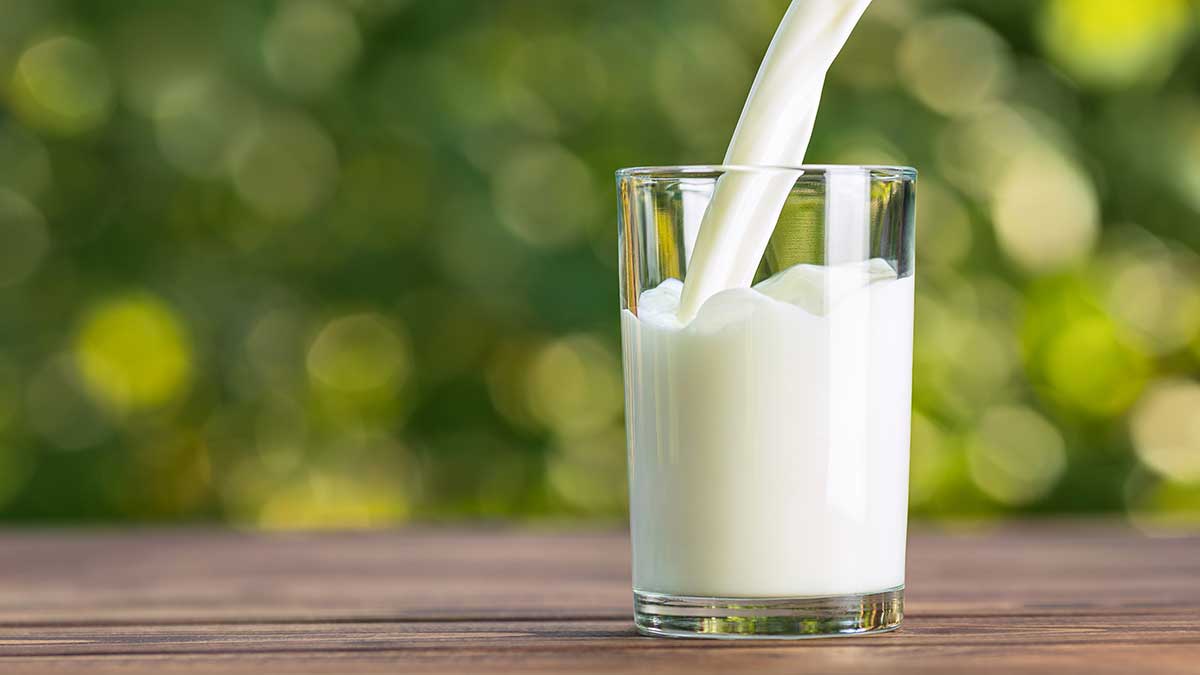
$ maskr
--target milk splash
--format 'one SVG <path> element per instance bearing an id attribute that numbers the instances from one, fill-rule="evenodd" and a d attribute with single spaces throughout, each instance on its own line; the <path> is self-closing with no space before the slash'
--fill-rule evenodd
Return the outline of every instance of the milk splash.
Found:
<path id="1" fill-rule="evenodd" d="M 793 0 L 772 40 L 755 79 L 725 157 L 725 165 L 794 167 L 802 164 L 809 143 L 826 74 L 871 0 Z M 709 297 L 725 289 L 749 287 L 788 195 L 800 173 L 783 171 L 768 173 L 728 173 L 720 178 L 705 215 L 691 256 L 679 308 L 680 319 L 690 320 Z"/>

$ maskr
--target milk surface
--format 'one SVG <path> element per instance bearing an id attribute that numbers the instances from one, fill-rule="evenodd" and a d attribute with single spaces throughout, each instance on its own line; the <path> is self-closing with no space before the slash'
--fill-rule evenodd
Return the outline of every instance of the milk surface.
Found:
<path id="1" fill-rule="evenodd" d="M 640 591 L 718 597 L 793 597 L 875 592 L 903 585 L 906 524 L 913 306 L 913 277 L 900 278 L 885 260 L 827 266 L 798 265 L 752 287 L 723 290 L 708 298 L 689 322 L 677 314 L 683 285 L 673 278 L 641 294 L 637 314 L 622 312 L 627 422 L 630 466 L 634 588 Z"/>

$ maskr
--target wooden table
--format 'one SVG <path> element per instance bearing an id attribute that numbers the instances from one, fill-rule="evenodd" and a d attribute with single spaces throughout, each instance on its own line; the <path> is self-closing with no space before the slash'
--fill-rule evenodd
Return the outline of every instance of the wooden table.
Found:
<path id="1" fill-rule="evenodd" d="M 72 532 L 12 531 L 0 535 L 0 673 L 95 672 L 512 672 L 758 672 L 899 673 L 1038 672 L 1200 673 L 1200 537 L 1150 538 L 1116 525 L 1059 522 L 950 534 L 917 528 L 910 538 L 907 616 L 899 632 L 871 637 L 793 642 L 739 643 L 653 639 L 636 636 L 631 625 L 627 538 L 621 534 L 536 532 L 506 529 L 413 530 L 375 533 L 272 535 L 203 531 Z"/>

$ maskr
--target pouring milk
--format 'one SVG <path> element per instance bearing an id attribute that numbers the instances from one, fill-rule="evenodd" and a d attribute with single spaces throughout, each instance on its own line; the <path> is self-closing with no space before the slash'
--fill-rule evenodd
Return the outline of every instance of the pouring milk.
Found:
<path id="1" fill-rule="evenodd" d="M 862 171 L 831 172 L 827 176 L 826 265 L 797 265 L 751 287 L 753 277 L 799 171 L 726 173 L 719 179 L 692 250 L 685 283 L 672 279 L 642 293 L 633 312 L 622 312 L 635 590 L 644 592 L 728 598 L 822 596 L 882 591 L 903 585 L 911 376 L 913 281 L 882 260 L 866 260 L 868 179 Z M 870 0 L 793 0 L 764 58 L 725 158 L 726 165 L 798 166 L 803 162 L 826 72 Z"/>
<path id="2" fill-rule="evenodd" d="M 725 165 L 768 166 L 801 166 L 812 132 L 826 73 L 871 0 L 793 0 L 769 47 L 755 79 L 725 157 Z M 688 321 L 711 295 L 723 289 L 749 286 L 785 201 L 799 173 L 782 172 L 768 177 L 760 174 L 728 174 L 720 179 L 700 228 L 689 265 L 680 308 L 681 317 Z"/>

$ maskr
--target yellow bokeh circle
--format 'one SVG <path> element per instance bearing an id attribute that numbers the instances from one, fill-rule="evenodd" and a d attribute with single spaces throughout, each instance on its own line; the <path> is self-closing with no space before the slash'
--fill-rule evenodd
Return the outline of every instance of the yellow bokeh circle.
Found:
<path id="1" fill-rule="evenodd" d="M 106 301 L 92 309 L 84 320 L 75 340 L 74 357 L 88 391 L 99 402 L 121 412 L 156 407 L 176 399 L 188 388 L 193 369 L 193 356 L 190 342 L 181 318 L 165 301 L 148 294 L 134 294 Z"/>

